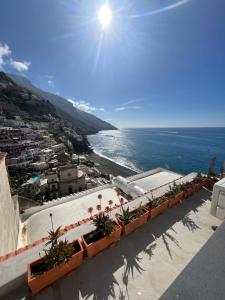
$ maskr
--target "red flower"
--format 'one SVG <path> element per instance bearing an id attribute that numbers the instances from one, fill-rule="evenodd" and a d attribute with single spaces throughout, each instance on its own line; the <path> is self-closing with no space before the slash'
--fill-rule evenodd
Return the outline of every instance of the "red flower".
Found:
<path id="1" fill-rule="evenodd" d="M 100 200 L 102 199 L 102 195 L 100 193 L 98 196 L 99 201 Z"/>
<path id="2" fill-rule="evenodd" d="M 106 205 L 105 210 L 107 213 L 110 211 L 110 208 L 107 206 Z"/>
<path id="3" fill-rule="evenodd" d="M 101 211 L 101 205 L 97 205 L 96 208 L 98 211 Z"/>
<path id="4" fill-rule="evenodd" d="M 113 202 L 112 200 L 108 200 L 110 201 L 108 202 L 110 206 L 114 203 Z"/>
<path id="5" fill-rule="evenodd" d="M 89 206 L 88 211 L 91 215 L 93 211 L 93 208 L 91 207 L 90 208 Z"/>

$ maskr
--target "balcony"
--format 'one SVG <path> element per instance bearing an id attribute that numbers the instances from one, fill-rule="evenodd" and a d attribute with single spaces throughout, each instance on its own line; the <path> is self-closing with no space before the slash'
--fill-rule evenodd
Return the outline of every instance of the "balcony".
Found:
<path id="1" fill-rule="evenodd" d="M 116 246 L 106 250 L 97 256 L 91 259 L 86 259 L 82 265 L 75 271 L 55 283 L 33 298 L 39 300 L 50 299 L 147 299 L 159 299 L 213 234 L 211 225 L 220 225 L 220 221 L 209 214 L 211 192 L 205 189 L 202 190 L 171 209 L 167 209 L 164 213 L 155 219 L 151 220 L 135 232 L 125 237 L 124 235 Z M 5 261 L 1 263 L 0 273 L 1 283 L 9 284 L 6 277 L 12 271 L 17 279 L 11 283 L 11 290 L 9 294 L 2 299 L 8 300 L 27 299 L 29 293 L 26 282 L 26 268 L 24 263 L 27 259 L 27 255 L 25 251 L 19 255 Z M 89 222 L 66 232 L 65 237 L 70 240 L 80 237 L 80 235 L 91 230 L 92 226 Z M 37 256 L 42 247 L 42 243 L 33 252 L 33 256 Z"/>

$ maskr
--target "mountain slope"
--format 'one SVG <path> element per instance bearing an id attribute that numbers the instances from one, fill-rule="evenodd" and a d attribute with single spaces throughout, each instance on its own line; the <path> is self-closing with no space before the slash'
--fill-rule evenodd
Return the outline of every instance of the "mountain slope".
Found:
<path id="1" fill-rule="evenodd" d="M 13 82 L 4 72 L 0 72 L 0 105 L 1 107 L 8 117 L 14 117 L 15 115 L 19 115 L 25 118 L 30 118 L 35 120 L 39 120 L 47 118 L 51 115 L 53 117 L 60 118 L 54 106 L 47 100 L 18 85 Z"/>
<path id="2" fill-rule="evenodd" d="M 93 115 L 75 108 L 73 105 L 64 98 L 42 90 L 34 86 L 27 78 L 13 74 L 7 74 L 11 79 L 19 85 L 24 87 L 28 89 L 38 95 L 51 102 L 56 108 L 60 109 L 61 115 L 69 121 L 76 127 L 80 128 L 83 133 L 88 134 L 92 134 L 96 133 L 101 130 L 112 130 L 117 128 Z"/>

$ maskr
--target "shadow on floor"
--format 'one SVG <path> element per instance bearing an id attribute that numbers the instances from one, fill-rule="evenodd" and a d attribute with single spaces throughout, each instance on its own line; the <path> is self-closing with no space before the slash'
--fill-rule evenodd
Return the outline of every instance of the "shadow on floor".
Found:
<path id="1" fill-rule="evenodd" d="M 63 278 L 47 289 L 35 297 L 22 298 L 27 294 L 27 289 L 23 286 L 12 295 L 8 295 L 5 300 L 31 299 L 38 300 L 45 300 L 89 299 L 100 300 L 115 298 L 115 286 L 119 291 L 119 299 L 129 299 L 128 280 L 134 280 L 134 272 L 142 273 L 146 271 L 141 263 L 142 258 L 140 254 L 142 252 L 148 255 L 150 260 L 151 259 L 157 246 L 155 239 L 161 236 L 168 252 L 169 257 L 172 259 L 172 254 L 169 245 L 171 241 L 178 247 L 180 247 L 177 240 L 171 233 L 176 233 L 172 226 L 177 222 L 182 221 L 183 225 L 187 227 L 192 232 L 200 228 L 189 216 L 190 211 L 197 212 L 204 202 L 210 198 L 211 193 L 206 190 L 202 190 L 191 198 L 172 208 L 167 210 L 164 214 L 149 222 L 141 228 L 128 236 L 123 237 L 119 243 L 115 247 L 106 250 L 94 258 L 85 260 L 82 266 L 67 276 Z M 119 283 L 113 275 L 118 269 L 121 274 L 121 279 Z M 170 233 L 167 232 L 170 228 Z"/>

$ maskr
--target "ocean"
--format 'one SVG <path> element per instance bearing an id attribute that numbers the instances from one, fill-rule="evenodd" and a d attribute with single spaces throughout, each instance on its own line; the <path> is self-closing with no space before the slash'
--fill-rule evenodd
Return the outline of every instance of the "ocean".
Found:
<path id="1" fill-rule="evenodd" d="M 213 157 L 218 158 L 215 170 L 219 172 L 222 165 L 225 160 L 225 128 L 139 128 L 137 129 L 126 129 L 106 131 L 102 131 L 95 135 L 88 136 L 88 140 L 96 153 L 112 160 L 119 164 L 140 172 L 159 167 L 163 167 L 180 173 L 185 174 L 195 171 L 207 172 L 209 160 Z"/>

